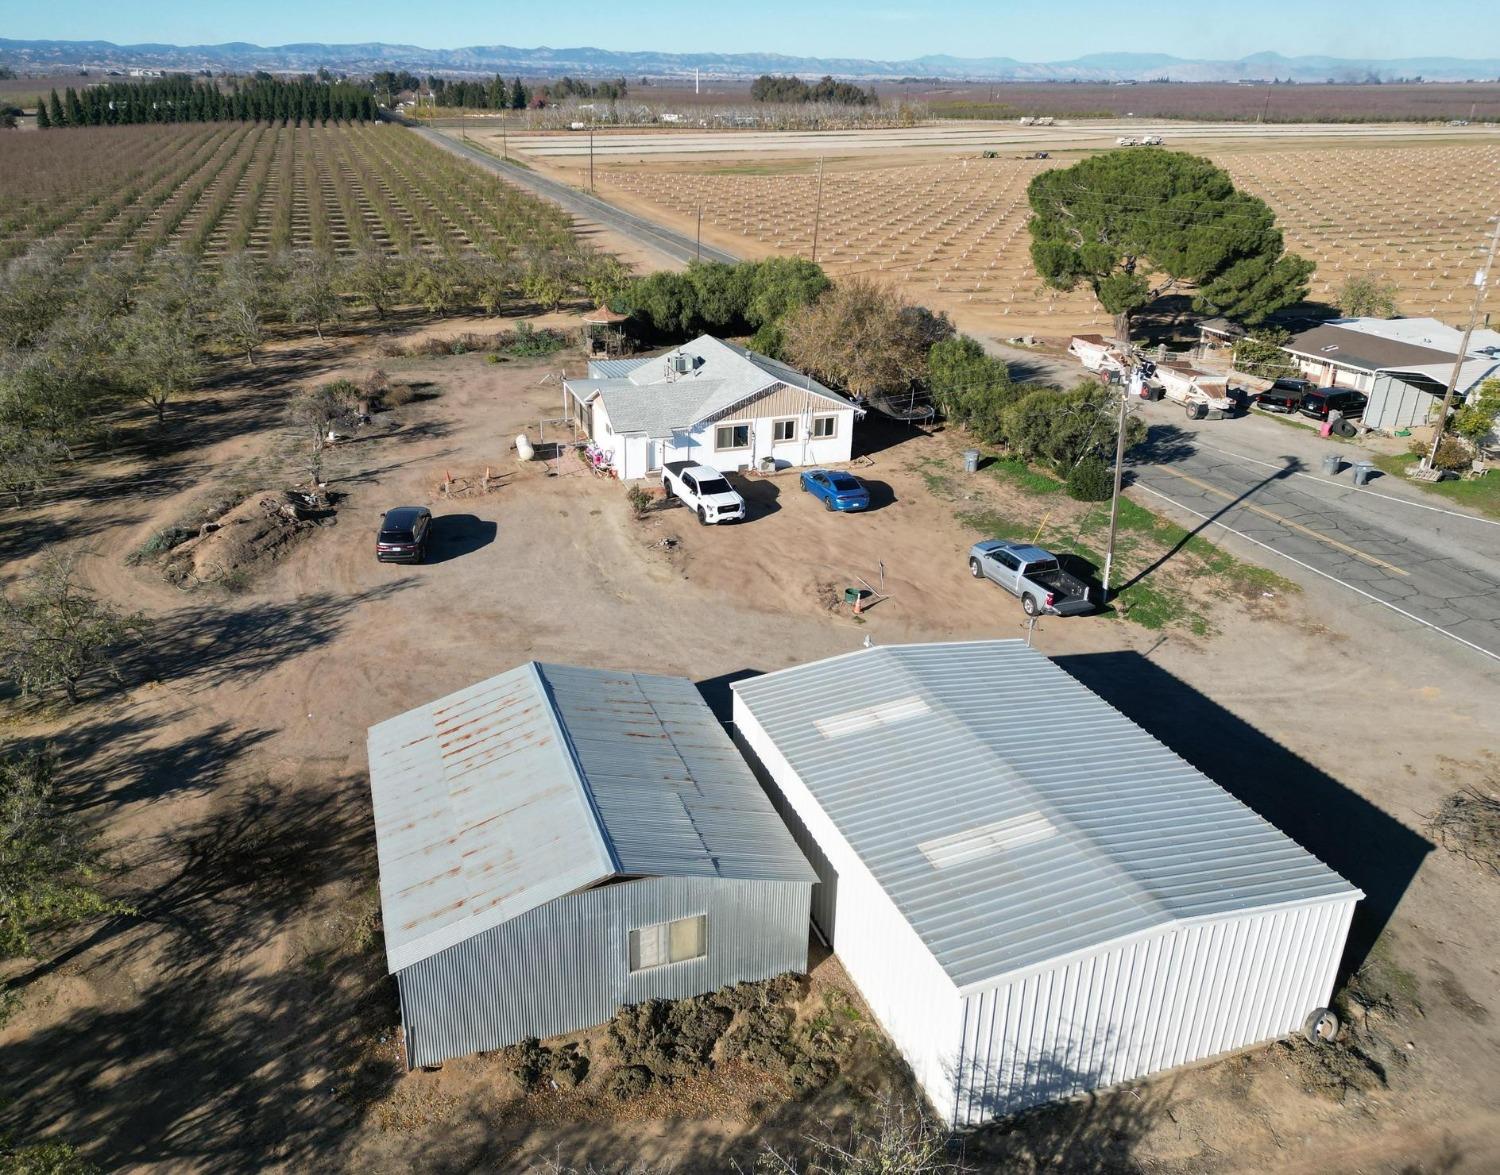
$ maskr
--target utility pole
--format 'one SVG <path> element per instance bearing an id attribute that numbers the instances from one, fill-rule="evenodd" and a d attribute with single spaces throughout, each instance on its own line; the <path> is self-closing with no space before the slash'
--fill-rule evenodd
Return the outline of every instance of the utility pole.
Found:
<path id="1" fill-rule="evenodd" d="M 819 229 L 821 205 L 821 197 L 823 182 L 823 156 L 818 157 L 815 205 L 815 215 L 813 227 L 811 249 L 811 262 L 816 263 L 817 248 Z"/>
<path id="2" fill-rule="evenodd" d="M 588 185 L 590 193 L 594 193 L 594 133 L 591 125 L 589 132 L 589 183 Z"/>
<path id="3" fill-rule="evenodd" d="M 1117 321 L 1117 333 L 1128 367 L 1123 373 L 1124 378 L 1121 388 L 1110 517 L 1105 560 L 1103 572 L 1101 605 L 1109 602 L 1111 589 L 1112 564 L 1117 532 L 1118 508 L 1121 492 L 1127 416 L 1131 391 L 1136 385 L 1137 367 L 1130 361 L 1128 316 L 1122 314 Z"/>
<path id="4" fill-rule="evenodd" d="M 701 261 L 701 237 L 702 215 L 702 206 L 700 202 L 697 211 L 696 259 Z"/>
<path id="5" fill-rule="evenodd" d="M 1470 313 L 1445 391 L 1430 452 L 1422 464 L 1422 470 L 1429 471 L 1435 469 L 1437 456 L 1462 367 L 1466 359 L 1470 340 L 1478 319 L 1497 251 L 1500 247 L 1500 214 L 1495 219 L 1495 229 L 1491 235 L 1486 256 L 1482 266 L 1476 273 L 1474 279 L 1475 290 Z"/>

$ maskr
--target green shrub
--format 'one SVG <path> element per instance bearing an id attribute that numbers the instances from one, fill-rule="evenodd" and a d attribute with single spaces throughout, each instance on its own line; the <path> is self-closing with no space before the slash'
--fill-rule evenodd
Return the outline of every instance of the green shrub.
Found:
<path id="1" fill-rule="evenodd" d="M 1110 499 L 1113 491 L 1113 471 L 1097 456 L 1089 456 L 1078 462 L 1067 474 L 1066 487 L 1069 496 L 1078 501 L 1095 502 Z"/>
<path id="2" fill-rule="evenodd" d="M 1436 469 L 1447 471 L 1460 471 L 1470 468 L 1475 452 L 1470 445 L 1460 438 L 1445 434 L 1438 445 L 1433 464 Z M 1410 449 L 1412 453 L 1424 458 L 1428 456 L 1430 449 L 1428 444 L 1419 441 L 1413 443 Z"/>
<path id="3" fill-rule="evenodd" d="M 627 490 L 627 496 L 635 518 L 643 519 L 653 506 L 656 500 L 651 491 L 638 484 L 633 484 Z"/>
<path id="4" fill-rule="evenodd" d="M 1492 432 L 1497 430 L 1497 420 L 1500 416 L 1500 377 L 1485 380 L 1479 390 L 1479 395 L 1474 403 L 1458 409 L 1451 418 L 1450 427 L 1453 432 L 1476 445 L 1482 442 Z"/>

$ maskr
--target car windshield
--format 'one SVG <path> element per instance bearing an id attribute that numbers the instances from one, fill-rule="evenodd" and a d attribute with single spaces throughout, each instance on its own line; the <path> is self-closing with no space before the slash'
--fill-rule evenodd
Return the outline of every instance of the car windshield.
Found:
<path id="1" fill-rule="evenodd" d="M 412 540 L 412 532 L 408 529 L 400 529 L 382 528 L 379 534 L 379 540 L 386 542 L 408 542 Z"/>
<path id="2" fill-rule="evenodd" d="M 699 482 L 699 494 L 706 496 L 733 493 L 732 488 L 724 478 L 710 478 Z"/>
<path id="3" fill-rule="evenodd" d="M 830 478 L 830 482 L 833 488 L 838 491 L 845 491 L 856 490 L 860 488 L 858 481 L 852 477 L 847 475 L 839 476 L 837 475 Z"/>

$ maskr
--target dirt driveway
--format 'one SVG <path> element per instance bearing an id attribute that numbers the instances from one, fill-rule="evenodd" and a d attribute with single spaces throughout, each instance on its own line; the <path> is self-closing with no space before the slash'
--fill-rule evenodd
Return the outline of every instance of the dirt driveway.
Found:
<path id="1" fill-rule="evenodd" d="M 390 1035 L 397 1014 L 378 950 L 363 736 L 368 725 L 532 657 L 688 675 L 703 683 L 885 642 L 1024 635 L 1016 602 L 966 576 L 963 555 L 975 535 L 959 516 L 990 503 L 991 483 L 947 478 L 935 493 L 934 467 L 952 468 L 961 437 L 866 429 L 876 509 L 860 517 L 825 513 L 786 476 L 751 481 L 752 519 L 740 527 L 702 528 L 681 508 L 633 519 L 621 484 L 593 477 L 576 460 L 518 464 L 510 441 L 557 412 L 559 360 L 490 365 L 479 355 L 381 362 L 395 378 L 429 383 L 436 396 L 402 408 L 333 457 L 340 513 L 243 591 L 182 593 L 124 557 L 218 485 L 266 476 L 286 457 L 278 404 L 292 384 L 376 363 L 330 345 L 276 355 L 245 385 L 227 385 L 181 413 L 183 444 L 149 470 L 128 455 L 22 519 L 4 542 L 12 574 L 47 543 L 86 542 L 90 579 L 103 594 L 158 620 L 151 679 L 70 712 L 26 712 L 10 720 L 17 741 L 48 739 L 60 750 L 69 791 L 106 835 L 137 914 L 110 922 L 30 972 L 26 1010 L 0 1032 L 1 1125 L 69 1137 L 108 1169 L 512 1168 L 546 1156 L 676 1162 L 685 1170 L 716 1170 L 754 1144 L 744 1114 L 714 1112 L 672 1127 L 658 1118 L 591 1124 L 518 1116 L 498 1104 L 494 1070 L 478 1062 L 441 1076 L 398 1073 Z M 1411 990 L 1381 1029 L 1405 1058 L 1379 1081 L 1330 1094 L 1273 1049 L 1156 1081 L 1125 1132 L 1133 1162 L 1158 1170 L 1385 1170 L 1457 1156 L 1455 1170 L 1500 1165 L 1500 1029 L 1494 1017 L 1500 884 L 1423 834 L 1424 816 L 1461 783 L 1495 787 L 1500 718 L 1492 682 L 1393 634 L 1361 632 L 1337 598 L 1310 583 L 1295 604 L 1202 592 L 1213 635 L 1144 627 L 1112 616 L 1042 622 L 1035 644 L 1366 890 L 1350 963 L 1376 959 Z M 376 564 L 371 547 L 379 512 L 396 504 L 429 505 L 437 519 L 433 561 L 415 568 Z M 503 484 L 488 494 L 444 500 L 443 476 L 476 477 L 488 466 Z M 887 594 L 860 617 L 832 602 L 862 580 Z"/>

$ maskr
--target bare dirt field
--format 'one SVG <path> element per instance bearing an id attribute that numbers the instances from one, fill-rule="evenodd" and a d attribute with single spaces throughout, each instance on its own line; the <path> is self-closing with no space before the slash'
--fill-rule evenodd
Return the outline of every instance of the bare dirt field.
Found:
<path id="1" fill-rule="evenodd" d="M 957 457 L 965 438 L 867 424 L 860 443 L 877 507 L 862 517 L 822 512 L 784 476 L 748 480 L 752 519 L 738 528 L 702 528 L 680 508 L 633 519 L 621 484 L 592 477 L 573 456 L 522 465 L 509 445 L 559 411 L 559 370 L 582 370 L 577 355 L 493 364 L 480 355 L 377 360 L 374 337 L 275 346 L 249 376 L 237 369 L 173 412 L 167 434 L 131 433 L 116 455 L 81 469 L 43 504 L 10 514 L 0 540 L 10 578 L 50 547 L 82 548 L 88 580 L 103 597 L 155 620 L 155 635 L 125 691 L 102 692 L 75 708 L 6 707 L 11 741 L 53 743 L 68 794 L 101 832 L 118 869 L 111 884 L 135 909 L 60 944 L 51 961 L 20 967 L 27 1007 L 0 1032 L 0 1129 L 68 1138 L 108 1170 L 532 1170 L 548 1162 L 663 1163 L 682 1171 L 722 1171 L 769 1139 L 787 1144 L 848 1109 L 840 1086 L 801 1096 L 735 1070 L 618 1107 L 582 1095 L 522 1094 L 496 1056 L 405 1075 L 398 1062 L 394 992 L 384 977 L 363 742 L 368 725 L 533 657 L 692 676 L 713 699 L 724 676 L 779 667 L 877 642 L 1025 635 L 1016 601 L 966 576 L 964 550 L 994 519 L 1042 523 L 1044 536 L 1087 533 L 1084 508 L 1041 506 L 1024 473 L 999 464 L 967 478 Z M 1366 890 L 1348 961 L 1357 969 L 1354 1045 L 1327 1053 L 1274 1044 L 969 1139 L 978 1167 L 1187 1171 L 1485 1171 L 1500 1162 L 1500 1031 L 1495 1006 L 1500 880 L 1432 843 L 1424 821 L 1459 786 L 1497 787 L 1495 681 L 1478 666 L 1362 625 L 1336 595 L 1235 571 L 1187 547 L 1147 577 L 1158 594 L 1187 606 L 1041 623 L 1035 644 Z M 212 496 L 288 485 L 299 465 L 283 423 L 283 401 L 300 385 L 378 366 L 422 393 L 329 453 L 337 523 L 315 527 L 233 590 L 181 591 L 130 554 Z M 396 504 L 427 504 L 437 517 L 431 562 L 414 568 L 376 564 L 372 548 L 378 513 Z M 860 578 L 881 584 L 889 597 L 856 618 L 831 597 Z M 444 499 L 443 478 L 476 479 L 487 467 L 500 485 L 488 493 Z M 1143 530 L 1130 558 L 1149 567 L 1163 545 Z M 822 961 L 813 987 L 842 985 L 835 960 Z"/>
<path id="2" fill-rule="evenodd" d="M 1461 316 L 1481 245 L 1500 158 L 1500 137 L 1492 130 L 1403 126 L 1275 127 L 1194 124 L 1082 124 L 1026 129 L 1011 124 L 950 124 L 906 130 L 839 133 L 616 133 L 594 136 L 594 183 L 600 196 L 692 236 L 701 208 L 703 240 L 737 255 L 812 254 L 834 275 L 866 273 L 892 283 L 920 303 L 947 311 L 964 330 L 991 337 L 1035 335 L 1054 341 L 1107 325 L 1087 289 L 1064 294 L 1041 286 L 1029 259 L 1027 184 L 1040 170 L 1069 164 L 1125 134 L 1160 133 L 1170 146 L 1205 154 L 1277 211 L 1289 248 L 1318 262 L 1309 300 L 1329 304 L 1349 275 L 1367 275 L 1394 286 L 1402 313 L 1451 320 Z M 509 144 L 542 171 L 576 184 L 585 183 L 589 146 L 579 135 L 513 137 Z M 1487 307 L 1500 312 L 1500 293 L 1490 289 Z M 1026 159 L 1034 149 L 1050 152 L 1047 160 Z M 819 201 L 818 157 L 824 159 Z"/>

